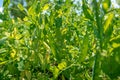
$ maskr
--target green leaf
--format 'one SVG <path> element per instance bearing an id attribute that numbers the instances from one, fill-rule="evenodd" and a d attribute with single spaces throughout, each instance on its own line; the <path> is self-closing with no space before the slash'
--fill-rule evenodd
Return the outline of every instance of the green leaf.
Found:
<path id="1" fill-rule="evenodd" d="M 53 75 L 54 73 L 54 78 L 57 78 L 58 77 L 59 69 L 56 67 L 54 67 L 54 71 Z"/>
<path id="2" fill-rule="evenodd" d="M 82 46 L 81 51 L 80 60 L 81 62 L 84 61 L 87 55 L 88 50 L 88 46 L 89 40 L 88 35 L 87 33 L 84 37 Z"/>
<path id="3" fill-rule="evenodd" d="M 107 17 L 106 21 L 105 19 L 104 28 L 104 32 L 105 34 L 108 30 L 114 17 L 114 14 L 112 13 L 110 13 Z"/>
<path id="4" fill-rule="evenodd" d="M 30 73 L 32 72 L 27 70 L 26 69 L 25 74 L 27 78 L 27 80 L 31 80 L 32 74 Z"/>
<path id="5" fill-rule="evenodd" d="M 50 66 L 50 70 L 53 74 L 54 78 L 57 78 L 59 73 L 59 69 L 55 66 Z"/>
<path id="6" fill-rule="evenodd" d="M 85 0 L 83 0 L 82 8 L 84 13 L 85 17 L 91 20 L 93 20 L 94 19 L 92 11 L 90 9 L 87 4 Z"/>
<path id="7" fill-rule="evenodd" d="M 104 12 L 107 12 L 110 7 L 111 3 L 111 0 L 104 0 L 102 3 L 102 5 Z"/>
<path id="8" fill-rule="evenodd" d="M 24 9 L 23 5 L 19 3 L 18 6 L 18 7 L 22 12 Z"/>
<path id="9" fill-rule="evenodd" d="M 0 48 L 0 53 L 3 53 L 7 51 L 6 49 L 2 48 L 1 50 Z"/>
<path id="10" fill-rule="evenodd" d="M 38 54 L 41 64 L 43 65 L 44 61 L 43 55 L 42 54 Z"/>
<path id="11" fill-rule="evenodd" d="M 60 17 L 61 18 L 56 18 L 55 21 L 56 28 L 57 26 L 58 28 L 62 26 L 62 18 Z"/>
<path id="12" fill-rule="evenodd" d="M 48 9 L 49 9 L 49 3 L 48 3 L 46 4 L 45 4 L 42 10 L 44 11 Z"/>
<path id="13" fill-rule="evenodd" d="M 112 46 L 114 48 L 116 48 L 120 47 L 120 42 L 119 44 L 117 43 L 113 43 Z"/>
<path id="14" fill-rule="evenodd" d="M 1 62 L 0 61 L 0 65 L 6 64 L 8 61 L 9 60 Z"/>
<path id="15" fill-rule="evenodd" d="M 50 50 L 50 49 L 49 45 L 45 42 L 43 42 L 44 45 L 49 52 Z"/>
<path id="16" fill-rule="evenodd" d="M 109 42 L 111 37 L 113 33 L 113 29 L 114 25 L 113 20 L 114 15 L 112 14 L 111 13 L 105 22 L 104 25 L 104 35 L 105 39 L 104 37 L 104 42 L 103 42 L 105 46 L 108 42 Z"/>
<path id="17" fill-rule="evenodd" d="M 3 45 L 7 39 L 7 37 L 2 37 L 4 38 L 0 39 L 0 45 Z"/>
<path id="18" fill-rule="evenodd" d="M 41 8 L 40 1 L 37 1 L 36 8 L 37 9 L 35 9 L 37 14 L 39 14 L 41 12 Z"/>
<path id="19" fill-rule="evenodd" d="M 19 71 L 23 71 L 24 69 L 24 63 L 25 62 L 21 61 L 17 63 L 18 65 L 18 67 L 17 67 Z"/>
<path id="20" fill-rule="evenodd" d="M 117 80 L 117 78 L 120 74 L 119 75 L 120 69 L 120 64 L 116 61 L 116 57 L 115 56 L 112 56 L 104 58 L 104 61 L 103 59 L 101 66 L 102 64 L 102 69 L 104 73 L 108 75 L 112 80 L 116 78 Z M 115 54 L 114 53 L 114 55 L 115 55 Z"/>
<path id="21" fill-rule="evenodd" d="M 35 15 L 35 10 L 33 6 L 31 6 L 28 10 L 28 15 L 34 15 L 35 17 L 34 13 Z"/>
<path id="22" fill-rule="evenodd" d="M 66 62 L 65 61 L 58 64 L 59 71 L 60 70 L 61 70 L 65 68 L 66 66 Z"/>
<path id="23" fill-rule="evenodd" d="M 10 66 L 9 64 L 7 68 L 12 75 L 16 74 L 18 71 L 17 66 L 16 68 L 15 64 L 10 64 Z"/>
<path id="24" fill-rule="evenodd" d="M 112 43 L 115 42 L 116 43 L 120 43 L 120 35 L 116 36 L 118 37 L 114 37 L 110 39 L 111 44 Z"/>
<path id="25" fill-rule="evenodd" d="M 11 0 L 4 0 L 3 2 L 3 6 L 6 7 L 9 5 L 10 1 Z"/>

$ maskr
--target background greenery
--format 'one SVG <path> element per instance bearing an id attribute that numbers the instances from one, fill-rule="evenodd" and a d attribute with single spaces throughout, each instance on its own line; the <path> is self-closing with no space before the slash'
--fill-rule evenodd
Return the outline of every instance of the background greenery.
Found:
<path id="1" fill-rule="evenodd" d="M 3 13 L 0 13 L 0 19 L 4 21 L 0 23 L 0 79 L 3 80 L 120 80 L 120 9 L 116 8 L 112 5 L 110 0 L 83 0 L 79 1 L 69 0 L 25 0 L 27 1 L 21 0 L 4 0 L 3 5 L 4 9 Z M 117 0 L 117 1 L 119 5 L 119 0 Z"/>

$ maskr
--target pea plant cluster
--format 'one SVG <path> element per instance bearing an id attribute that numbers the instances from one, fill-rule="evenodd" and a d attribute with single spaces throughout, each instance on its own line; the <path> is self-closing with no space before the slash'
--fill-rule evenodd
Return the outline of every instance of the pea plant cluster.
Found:
<path id="1" fill-rule="evenodd" d="M 120 9 L 113 6 L 111 0 L 81 0 L 79 1 L 75 0 L 20 0 L 21 2 L 15 3 L 14 0 L 4 0 L 3 5 L 4 9 L 2 13 L 0 13 L 0 18 L 3 22 L 0 22 L 0 80 L 119 80 L 120 78 Z M 25 1 L 27 2 L 24 6 L 23 3 Z"/>

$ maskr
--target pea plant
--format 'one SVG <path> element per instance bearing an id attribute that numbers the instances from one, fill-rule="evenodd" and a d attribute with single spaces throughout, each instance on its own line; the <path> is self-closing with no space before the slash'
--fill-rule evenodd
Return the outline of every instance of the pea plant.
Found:
<path id="1" fill-rule="evenodd" d="M 26 5 L 19 3 L 17 4 L 15 9 L 10 8 L 11 0 L 4 0 L 3 3 L 4 10 L 3 13 L 0 13 L 0 18 L 3 22 L 0 22 L 0 79 L 3 80 L 119 80 L 120 78 L 120 54 L 119 56 L 120 50 L 120 9 L 113 6 L 111 0 L 79 0 L 81 1 L 73 0 L 29 0 L 31 1 L 26 0 Z M 11 15 L 10 9 L 15 10 L 20 12 L 20 15 L 16 17 L 16 15 Z M 19 16 L 22 15 L 22 17 Z"/>

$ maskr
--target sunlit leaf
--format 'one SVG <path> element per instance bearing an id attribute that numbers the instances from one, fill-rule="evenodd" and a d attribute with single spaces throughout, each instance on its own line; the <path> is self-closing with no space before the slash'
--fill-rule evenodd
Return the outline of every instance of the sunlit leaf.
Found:
<path id="1" fill-rule="evenodd" d="M 23 5 L 19 4 L 18 3 L 18 7 L 22 12 L 24 9 Z"/>
<path id="2" fill-rule="evenodd" d="M 33 6 L 31 6 L 28 10 L 28 15 L 34 15 L 35 17 L 35 11 Z"/>
<path id="3" fill-rule="evenodd" d="M 58 76 L 59 70 L 57 67 L 54 67 L 54 73 L 53 73 L 55 78 L 59 77 Z"/>
<path id="4" fill-rule="evenodd" d="M 110 26 L 113 19 L 114 15 L 115 14 L 111 13 L 107 16 L 107 18 L 104 24 L 104 32 L 105 32 L 109 29 L 109 25 Z"/>
<path id="5" fill-rule="evenodd" d="M 43 43 L 48 50 L 50 50 L 50 49 L 49 45 L 45 42 L 43 42 Z"/>
<path id="6" fill-rule="evenodd" d="M 116 37 L 114 37 L 110 39 L 110 42 L 120 43 L 120 36 L 119 35 Z"/>
<path id="7" fill-rule="evenodd" d="M 66 66 L 66 62 L 62 62 L 59 64 L 58 65 L 59 70 L 61 70 L 65 68 Z"/>
<path id="8" fill-rule="evenodd" d="M 12 58 L 14 58 L 16 54 L 16 51 L 13 49 L 11 54 L 10 54 Z"/>
<path id="9" fill-rule="evenodd" d="M 9 5 L 10 1 L 11 0 L 4 0 L 3 5 L 5 7 L 7 7 Z"/>
<path id="10" fill-rule="evenodd" d="M 47 10 L 49 8 L 49 4 L 45 4 L 43 8 L 43 11 Z"/>
<path id="11" fill-rule="evenodd" d="M 19 40 L 22 36 L 21 34 L 17 34 L 16 36 L 15 34 L 15 39 Z"/>
<path id="12" fill-rule="evenodd" d="M 116 43 L 113 43 L 112 46 L 113 47 L 115 48 L 120 47 L 120 44 Z"/>
<path id="13" fill-rule="evenodd" d="M 81 0 L 83 1 L 82 7 L 85 17 L 91 20 L 93 20 L 94 17 L 93 16 L 92 12 L 88 6 L 85 0 Z"/>
<path id="14" fill-rule="evenodd" d="M 8 79 L 14 80 L 18 79 L 23 80 L 78 80 L 116 80 L 120 75 L 120 67 L 120 44 L 119 13 L 120 13 L 118 8 L 114 8 L 111 4 L 111 0 L 4 0 L 3 3 L 4 10 L 0 14 L 0 72 L 0 80 L 10 80 Z M 99 76 L 102 79 L 98 79 Z"/>
<path id="15" fill-rule="evenodd" d="M 27 21 L 28 21 L 28 17 L 26 17 L 22 20 Z"/>
<path id="16" fill-rule="evenodd" d="M 109 8 L 111 4 L 111 0 L 104 0 L 102 4 L 102 5 L 104 12 L 108 12 L 107 11 Z"/>
<path id="17" fill-rule="evenodd" d="M 59 73 L 59 69 L 55 66 L 50 66 L 50 70 L 52 71 L 54 78 L 57 78 Z"/>
<path id="18" fill-rule="evenodd" d="M 6 64 L 8 61 L 9 60 L 1 62 L 0 61 L 0 65 Z"/>

